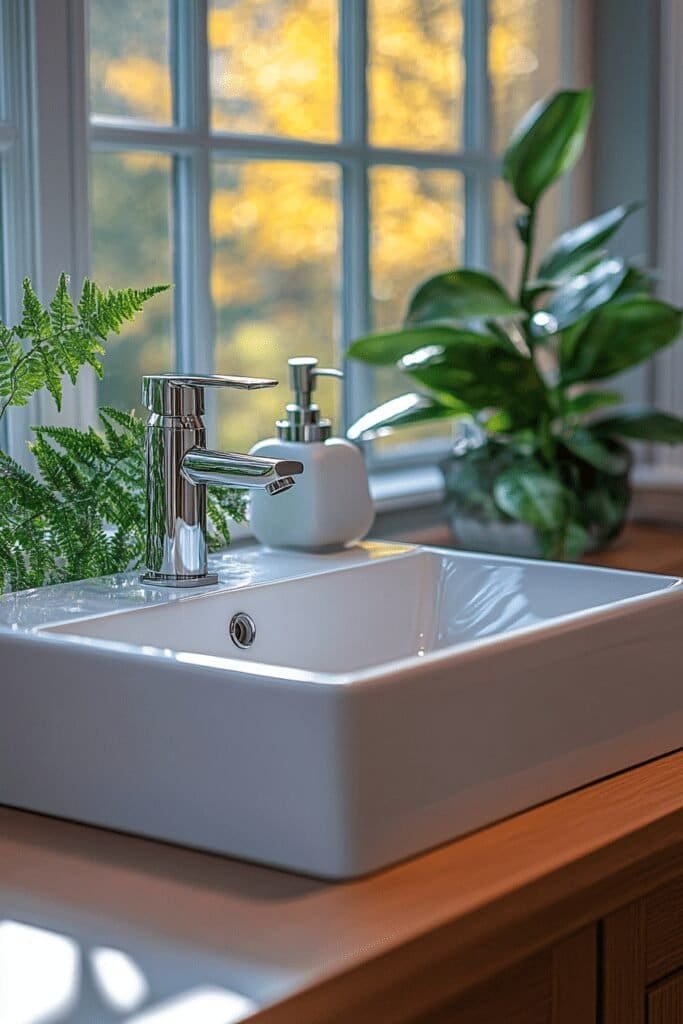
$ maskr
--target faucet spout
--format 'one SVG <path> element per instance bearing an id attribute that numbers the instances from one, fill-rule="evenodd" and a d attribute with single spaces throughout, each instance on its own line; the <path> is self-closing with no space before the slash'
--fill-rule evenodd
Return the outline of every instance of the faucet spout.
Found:
<path id="1" fill-rule="evenodd" d="M 144 572 L 140 578 L 144 585 L 179 587 L 197 587 L 215 584 L 219 577 L 208 571 L 207 484 L 233 488 L 260 488 L 270 495 L 282 493 L 292 487 L 304 468 L 301 462 L 209 450 L 206 446 L 206 431 L 202 416 L 204 412 L 204 388 L 210 386 L 249 389 L 274 386 L 275 380 L 248 377 L 187 375 L 173 373 L 150 375 L 143 377 L 143 400 L 150 414 L 145 433 L 147 541 Z"/>
<path id="2" fill-rule="evenodd" d="M 226 453 L 195 447 L 184 455 L 181 466 L 182 474 L 193 484 L 210 484 L 236 488 L 264 489 L 271 494 L 280 493 L 294 485 L 293 477 L 302 473 L 304 469 L 302 462 L 287 460 L 280 460 L 234 453 Z"/>

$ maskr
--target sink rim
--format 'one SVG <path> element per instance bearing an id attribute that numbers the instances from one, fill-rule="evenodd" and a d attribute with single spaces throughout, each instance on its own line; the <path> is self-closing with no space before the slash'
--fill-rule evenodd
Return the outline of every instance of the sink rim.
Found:
<path id="1" fill-rule="evenodd" d="M 436 667 L 450 661 L 457 663 L 475 658 L 488 650 L 500 652 L 539 641 L 553 634 L 562 635 L 598 621 L 606 622 L 642 606 L 648 608 L 659 602 L 683 599 L 683 578 L 671 575 L 528 559 L 423 545 L 397 546 L 397 550 L 379 559 L 320 567 L 298 575 L 293 574 L 274 579 L 231 585 L 230 581 L 220 582 L 202 592 L 169 597 L 155 604 L 90 613 L 18 630 L 0 624 L 0 635 L 23 635 L 43 644 L 77 646 L 125 658 L 137 657 L 229 674 L 233 673 L 265 679 L 308 684 L 346 686 Z M 234 657 L 207 654 L 83 635 L 65 630 L 85 621 L 109 620 L 113 617 L 171 607 L 187 601 L 202 601 L 219 594 L 235 594 L 278 586 L 312 577 L 349 572 L 362 566 L 373 565 L 402 558 L 419 558 L 426 555 L 518 565 L 528 563 L 560 568 L 563 572 L 599 574 L 661 581 L 662 587 L 649 593 L 630 596 L 582 610 L 564 613 L 546 621 L 516 628 L 507 632 L 466 640 L 446 647 L 409 655 L 372 665 L 342 672 L 292 667 L 274 662 L 249 661 Z"/>

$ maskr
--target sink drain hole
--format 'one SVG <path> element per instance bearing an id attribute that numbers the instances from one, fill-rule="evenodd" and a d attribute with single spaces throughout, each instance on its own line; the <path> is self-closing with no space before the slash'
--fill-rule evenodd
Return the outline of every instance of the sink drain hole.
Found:
<path id="1" fill-rule="evenodd" d="M 254 642 L 256 635 L 256 628 L 253 619 L 246 612 L 239 612 L 232 616 L 229 625 L 229 634 L 232 641 L 238 648 L 243 649 L 249 648 Z"/>

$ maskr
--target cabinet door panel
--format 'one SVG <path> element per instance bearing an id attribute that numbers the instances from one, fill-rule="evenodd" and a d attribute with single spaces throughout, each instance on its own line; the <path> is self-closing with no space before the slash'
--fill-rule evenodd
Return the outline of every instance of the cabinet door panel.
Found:
<path id="1" fill-rule="evenodd" d="M 665 976 L 683 968 L 683 877 L 649 895 L 643 901 L 644 908 L 647 982 L 652 983 Z"/>
<path id="2" fill-rule="evenodd" d="M 595 1024 L 597 1017 L 597 976 L 598 954 L 597 931 L 596 926 L 592 925 L 569 937 L 555 947 L 553 951 L 552 974 L 552 1024 Z"/>
<path id="3" fill-rule="evenodd" d="M 603 996 L 603 1024 L 683 1024 L 683 875 L 673 881 L 610 915 L 603 922 L 602 932 Z"/>
<path id="4" fill-rule="evenodd" d="M 560 942 L 555 946 L 520 963 L 472 989 L 467 993 L 421 1017 L 411 1024 L 519 1024 L 597 1024 L 597 929 L 590 926 Z"/>
<path id="5" fill-rule="evenodd" d="M 650 989 L 648 993 L 647 1006 L 647 1024 L 683 1024 L 683 971 Z"/>
<path id="6" fill-rule="evenodd" d="M 603 1024 L 645 1024 L 645 933 L 642 900 L 622 908 L 608 916 L 603 923 L 602 957 L 603 965 Z"/>

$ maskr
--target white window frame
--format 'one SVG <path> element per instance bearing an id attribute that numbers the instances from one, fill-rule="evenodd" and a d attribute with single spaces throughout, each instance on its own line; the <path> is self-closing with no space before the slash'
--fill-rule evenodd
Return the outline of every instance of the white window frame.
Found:
<path id="1" fill-rule="evenodd" d="M 33 205 L 35 186 L 33 151 L 32 68 L 32 23 L 29 7 L 18 0 L 0 0 L 0 210 L 1 214 L 0 259 L 0 317 L 13 322 L 20 313 L 22 278 L 35 275 L 35 221 Z M 31 415 L 35 419 L 38 409 L 33 405 L 26 409 L 13 409 L 8 411 L 0 428 L 0 442 L 20 458 L 25 455 L 25 440 Z"/>
<path id="2" fill-rule="evenodd" d="M 214 132 L 210 130 L 208 79 L 207 0 L 170 0 L 178 24 L 175 69 L 176 123 L 170 127 L 140 124 L 124 119 L 96 117 L 87 123 L 87 0 L 0 0 L 16 13 L 22 10 L 32 42 L 29 78 L 34 84 L 33 135 L 31 140 L 36 170 L 34 216 L 38 230 L 33 277 L 43 298 L 49 294 L 61 270 L 67 270 L 77 283 L 89 269 L 88 152 L 144 149 L 171 154 L 175 162 L 173 229 L 176 366 L 182 371 L 210 372 L 213 364 L 214 319 L 210 288 L 211 237 L 209 219 L 211 157 L 217 155 L 243 159 L 256 158 L 330 163 L 342 167 L 342 198 L 340 359 L 350 341 L 369 328 L 370 216 L 368 205 L 368 171 L 378 165 L 454 170 L 463 174 L 465 205 L 464 264 L 487 267 L 489 252 L 489 188 L 500 164 L 488 147 L 487 0 L 463 0 L 466 83 L 462 151 L 448 152 L 370 146 L 367 129 L 367 97 L 364 83 L 367 43 L 367 0 L 340 0 L 339 46 L 340 140 L 328 143 Z M 590 0 L 565 0 L 561 80 L 568 86 L 586 80 L 585 68 L 579 66 L 577 55 L 584 50 L 590 9 Z M 343 419 L 348 423 L 373 405 L 372 371 L 356 362 L 348 362 Z M 74 389 L 66 389 L 63 419 L 82 427 L 94 421 L 96 399 L 94 381 L 85 374 Z M 442 457 L 447 449 L 441 441 L 414 452 L 411 458 L 373 460 L 373 469 L 389 471 Z M 580 211 L 584 193 L 580 179 L 564 198 Z M 415 474 L 408 473 L 407 489 L 418 487 Z M 39 411 L 43 421 L 54 415 L 48 407 Z M 15 445 L 24 441 L 16 430 Z"/>
<path id="3" fill-rule="evenodd" d="M 176 124 L 168 127 L 137 124 L 125 119 L 95 116 L 90 123 L 90 146 L 95 152 L 140 149 L 170 154 L 175 160 L 174 246 L 177 284 L 175 289 L 176 361 L 180 371 L 212 371 L 214 328 L 209 284 L 211 244 L 209 217 L 211 157 L 290 160 L 339 166 L 342 174 L 341 301 L 340 358 L 351 340 L 369 328 L 369 239 L 368 176 L 370 168 L 383 165 L 452 170 L 463 174 L 465 185 L 465 261 L 470 265 L 485 265 L 488 252 L 488 182 L 498 169 L 498 160 L 486 151 L 487 87 L 487 0 L 464 0 L 465 50 L 468 71 L 464 113 L 464 150 L 456 152 L 414 150 L 398 147 L 373 147 L 368 141 L 365 78 L 367 35 L 367 0 L 341 0 L 339 25 L 340 139 L 327 143 L 211 130 L 208 79 L 207 0 L 171 0 L 172 17 L 177 18 L 175 66 Z M 344 396 L 344 418 L 347 423 L 369 409 L 372 402 L 372 373 L 364 366 L 349 362 Z"/>

